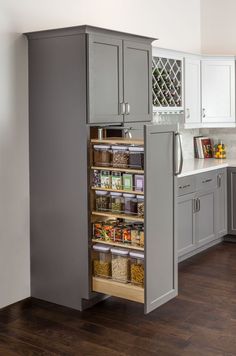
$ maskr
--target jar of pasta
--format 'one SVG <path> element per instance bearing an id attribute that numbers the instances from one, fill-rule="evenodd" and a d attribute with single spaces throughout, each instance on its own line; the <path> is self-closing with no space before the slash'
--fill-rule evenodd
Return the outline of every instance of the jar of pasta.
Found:
<path id="1" fill-rule="evenodd" d="M 93 256 L 92 260 L 93 264 L 93 275 L 96 277 L 106 278 L 110 278 L 111 276 L 111 260 L 110 247 L 102 244 L 96 244 L 94 245 L 93 246 Z"/>
<path id="2" fill-rule="evenodd" d="M 125 249 L 117 248 L 111 248 L 112 258 L 112 279 L 113 279 L 119 282 L 126 283 L 129 281 L 129 274 L 130 276 L 129 269 L 129 251 Z"/>
<path id="3" fill-rule="evenodd" d="M 130 262 L 131 280 L 131 284 L 138 285 L 136 286 L 144 287 L 144 253 L 142 252 L 132 252 L 134 251 L 130 252 Z"/>

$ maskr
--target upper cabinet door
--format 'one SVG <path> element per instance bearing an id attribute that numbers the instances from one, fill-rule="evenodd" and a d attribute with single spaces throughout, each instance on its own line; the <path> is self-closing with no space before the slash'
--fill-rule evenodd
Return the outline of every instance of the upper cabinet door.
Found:
<path id="1" fill-rule="evenodd" d="M 232 60 L 202 60 L 202 123 L 230 123 L 235 122 L 235 62 Z"/>
<path id="2" fill-rule="evenodd" d="M 175 191 L 176 179 L 174 175 L 174 169 L 175 165 L 174 158 L 175 137 L 174 133 L 177 128 L 175 125 L 163 125 L 144 125 L 145 139 L 145 238 L 145 313 L 148 313 L 173 298 L 177 295 L 177 265 L 176 234 L 176 206 Z"/>
<path id="3" fill-rule="evenodd" d="M 124 41 L 124 101 L 126 104 L 126 109 L 125 122 L 135 122 L 152 121 L 151 77 L 151 45 L 133 42 Z"/>
<path id="4" fill-rule="evenodd" d="M 196 126 L 201 124 L 201 99 L 200 101 L 201 93 L 201 65 L 199 59 L 194 59 L 186 58 L 185 61 L 185 124 L 193 124 L 195 128 Z"/>
<path id="5" fill-rule="evenodd" d="M 117 39 L 112 37 L 108 37 L 100 35 L 89 35 L 88 38 L 88 114 L 87 112 L 88 119 L 88 123 L 119 123 L 123 122 L 123 114 L 122 110 L 123 94 L 122 44 L 122 40 Z"/>

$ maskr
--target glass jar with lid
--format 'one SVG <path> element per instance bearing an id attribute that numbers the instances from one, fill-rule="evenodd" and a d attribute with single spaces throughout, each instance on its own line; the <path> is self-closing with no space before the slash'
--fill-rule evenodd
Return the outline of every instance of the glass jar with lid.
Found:
<path id="1" fill-rule="evenodd" d="M 117 248 L 111 248 L 112 260 L 112 279 L 123 283 L 127 283 L 128 282 L 130 278 L 129 257 L 129 251 L 125 249 Z"/>
<path id="2" fill-rule="evenodd" d="M 94 145 L 93 147 L 94 165 L 99 167 L 100 166 L 104 167 L 102 166 L 108 167 L 110 166 L 111 158 L 111 146 L 109 145 Z"/>
<path id="3" fill-rule="evenodd" d="M 129 147 L 129 167 L 135 169 L 143 169 L 144 167 L 144 148 L 142 147 L 133 146 Z"/>
<path id="4" fill-rule="evenodd" d="M 131 251 L 130 254 L 130 262 L 131 280 L 131 284 L 136 285 L 142 287 L 144 287 L 144 253 L 142 252 Z"/>
<path id="5" fill-rule="evenodd" d="M 109 189 L 111 185 L 111 178 L 110 171 L 104 170 L 102 170 L 101 173 L 101 179 L 100 177 L 101 185 L 100 183 L 101 188 L 104 188 Z"/>
<path id="6" fill-rule="evenodd" d="M 128 167 L 129 159 L 129 151 L 127 146 L 112 146 L 112 163 L 113 167 L 122 168 L 126 168 Z"/>
<path id="7" fill-rule="evenodd" d="M 111 192 L 110 195 L 110 210 L 114 213 L 122 213 L 123 211 L 124 203 L 124 199 L 122 195 L 122 193 L 115 192 Z"/>
<path id="8" fill-rule="evenodd" d="M 109 209 L 109 193 L 105 191 L 97 191 L 96 189 L 95 193 L 96 195 L 95 199 L 96 205 L 96 211 L 108 211 Z"/>
<path id="9" fill-rule="evenodd" d="M 137 195 L 137 213 L 139 217 L 144 218 L 144 196 L 142 195 Z"/>
<path id="10" fill-rule="evenodd" d="M 93 274 L 95 277 L 110 278 L 111 276 L 111 260 L 110 247 L 102 244 L 97 244 L 93 245 L 93 255 L 92 259 L 93 267 Z"/>
<path id="11" fill-rule="evenodd" d="M 136 195 L 132 194 L 128 194 L 124 193 L 123 195 L 124 199 L 124 212 L 127 214 L 137 214 L 137 200 Z"/>

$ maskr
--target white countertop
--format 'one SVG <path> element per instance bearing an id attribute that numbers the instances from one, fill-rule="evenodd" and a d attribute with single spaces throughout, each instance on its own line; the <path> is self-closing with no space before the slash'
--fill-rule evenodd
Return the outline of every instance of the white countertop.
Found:
<path id="1" fill-rule="evenodd" d="M 182 173 L 177 176 L 179 177 L 183 177 L 204 172 L 222 168 L 231 167 L 236 167 L 236 159 L 215 159 L 211 158 L 209 159 L 190 159 L 184 160 L 183 165 Z"/>

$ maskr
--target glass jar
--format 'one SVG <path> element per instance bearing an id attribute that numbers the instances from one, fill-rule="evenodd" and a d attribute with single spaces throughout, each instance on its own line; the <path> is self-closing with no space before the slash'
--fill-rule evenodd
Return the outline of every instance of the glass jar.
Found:
<path id="1" fill-rule="evenodd" d="M 109 189 L 111 185 L 111 180 L 110 171 L 101 171 L 101 188 L 104 188 Z"/>
<path id="2" fill-rule="evenodd" d="M 112 277 L 111 276 L 111 260 L 110 247 L 105 245 L 100 244 L 97 244 L 93 245 L 93 259 L 92 257 L 93 265 L 93 275 L 97 277 L 108 278 Z"/>
<path id="3" fill-rule="evenodd" d="M 139 217 L 144 218 L 144 196 L 140 195 L 137 195 L 137 213 Z"/>
<path id="4" fill-rule="evenodd" d="M 144 148 L 142 147 L 131 147 L 133 146 L 129 147 L 129 167 L 135 169 L 144 169 Z"/>
<path id="5" fill-rule="evenodd" d="M 110 151 L 111 146 L 107 145 L 95 145 L 93 146 L 94 160 L 94 165 L 97 166 L 110 166 L 111 156 L 111 149 Z"/>
<path id="6" fill-rule="evenodd" d="M 117 224 L 114 229 L 114 242 L 121 243 L 123 243 L 123 225 L 121 224 Z"/>
<path id="7" fill-rule="evenodd" d="M 101 187 L 101 175 L 99 170 L 94 170 L 93 173 L 93 180 L 92 178 L 93 183 L 92 183 L 94 187 Z"/>
<path id="8" fill-rule="evenodd" d="M 114 172 L 116 171 L 112 172 L 111 179 L 112 183 L 111 186 L 112 184 L 112 189 L 115 190 L 121 190 L 122 188 L 122 176 L 121 172 Z"/>
<path id="9" fill-rule="evenodd" d="M 116 248 L 111 248 L 112 258 L 112 263 L 111 261 L 112 269 L 112 279 L 123 283 L 127 283 L 129 280 L 129 274 L 130 276 L 129 269 L 129 254 L 128 250 Z"/>
<path id="10" fill-rule="evenodd" d="M 121 213 L 123 212 L 124 200 L 122 194 L 122 193 L 115 192 L 111 192 L 110 195 L 110 210 L 114 213 Z"/>
<path id="11" fill-rule="evenodd" d="M 134 251 L 130 252 L 130 258 L 131 258 L 130 262 L 131 280 L 131 284 L 136 285 L 142 287 L 144 287 L 144 253 L 142 252 L 132 252 Z"/>
<path id="12" fill-rule="evenodd" d="M 96 197 L 95 199 L 96 203 L 96 211 L 105 211 L 109 210 L 109 193 L 105 191 L 95 191 Z"/>
<path id="13" fill-rule="evenodd" d="M 123 194 L 124 200 L 124 212 L 127 214 L 137 214 L 137 199 L 135 195 L 133 194 L 125 194 L 127 193 Z"/>
<path id="14" fill-rule="evenodd" d="M 95 222 L 93 225 L 93 238 L 96 239 L 106 241 L 113 241 L 114 239 L 114 233 L 116 222 L 116 220 L 107 220 L 106 222 L 102 221 L 103 222 Z"/>
<path id="15" fill-rule="evenodd" d="M 134 181 L 135 191 L 140 192 L 138 191 L 143 192 L 144 190 L 144 175 L 135 175 L 134 177 Z"/>
<path id="16" fill-rule="evenodd" d="M 126 168 L 128 167 L 129 159 L 129 152 L 127 147 L 125 146 L 112 146 L 112 163 L 113 167 L 122 168 Z"/>

